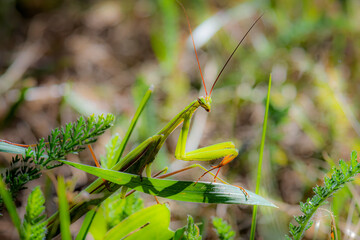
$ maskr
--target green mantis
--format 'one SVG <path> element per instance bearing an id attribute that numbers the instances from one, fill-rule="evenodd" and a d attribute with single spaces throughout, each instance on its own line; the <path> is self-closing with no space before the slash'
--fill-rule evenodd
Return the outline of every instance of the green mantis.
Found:
<path id="1" fill-rule="evenodd" d="M 207 91 L 200 65 L 193 37 L 188 17 L 182 4 L 179 3 L 185 13 L 199 69 L 205 91 L 205 96 L 202 96 L 192 102 L 179 113 L 162 129 L 156 134 L 145 141 L 128 154 L 135 157 L 125 158 L 118 162 L 123 164 L 125 168 L 122 170 L 131 173 L 141 174 L 146 167 L 147 176 L 151 178 L 150 166 L 164 142 L 173 131 L 182 123 L 182 126 L 175 152 L 175 157 L 180 160 L 189 161 L 209 161 L 219 159 L 223 160 L 217 165 L 206 171 L 198 180 L 206 174 L 214 169 L 218 169 L 217 173 L 214 176 L 214 182 L 217 178 L 217 176 L 221 167 L 232 161 L 239 153 L 232 142 L 224 142 L 194 150 L 195 151 L 186 152 L 185 148 L 189 131 L 191 118 L 196 110 L 200 107 L 209 113 L 211 110 L 211 105 L 212 101 L 211 96 L 214 87 L 228 63 L 245 38 L 262 16 L 258 17 L 240 41 L 222 68 L 213 84 L 209 94 Z M 244 192 L 246 199 L 248 196 L 247 192 L 242 187 L 238 187 Z M 176 171 L 176 173 L 187 170 L 189 168 L 183 168 L 185 169 Z M 200 167 L 204 169 L 202 166 L 197 164 L 193 167 Z"/>
<path id="2" fill-rule="evenodd" d="M 238 151 L 232 142 L 224 142 L 194 150 L 195 151 L 186 152 L 185 148 L 190 127 L 190 122 L 193 115 L 197 109 L 202 108 L 207 112 L 211 112 L 211 105 L 212 101 L 211 96 L 213 90 L 216 84 L 228 63 L 245 38 L 262 16 L 258 17 L 240 41 L 230 56 L 225 63 L 214 82 L 209 93 L 207 91 L 197 54 L 187 14 L 186 16 L 191 36 L 205 92 L 205 96 L 202 96 L 192 102 L 174 117 L 170 122 L 154 135 L 150 137 L 122 158 L 123 151 L 127 140 L 122 142 L 121 150 L 117 154 L 118 161 L 112 169 L 118 171 L 141 175 L 146 168 L 146 175 L 151 178 L 151 165 L 165 141 L 168 137 L 176 128 L 182 124 L 182 126 L 175 152 L 175 157 L 180 160 L 189 161 L 209 161 L 218 159 L 222 159 L 220 163 L 208 170 L 197 164 L 191 166 L 177 171 L 173 173 L 162 175 L 162 177 L 169 176 L 186 170 L 193 167 L 200 167 L 206 171 L 198 180 L 211 171 L 217 169 L 217 173 L 213 175 L 216 181 L 220 168 L 230 162 L 238 155 Z M 85 203 L 82 201 L 75 201 L 70 206 L 70 215 L 73 222 L 85 213 L 91 205 L 96 205 L 100 203 L 115 191 L 122 186 L 111 183 L 103 182 L 101 178 L 95 181 L 82 192 L 93 194 L 102 193 L 99 197 L 88 201 Z M 58 231 L 57 224 L 57 217 L 54 215 L 48 220 L 49 230 L 53 234 Z M 135 124 L 135 120 L 125 138 L 128 139 Z M 140 115 L 145 104 L 141 104 L 136 115 Z M 242 191 L 246 198 L 250 197 L 242 187 L 237 187 Z M 146 95 L 143 99 L 149 99 L 152 89 Z M 123 187 L 124 194 L 128 188 Z"/>
<path id="3" fill-rule="evenodd" d="M 189 161 L 209 161 L 221 159 L 220 163 L 208 170 L 198 164 L 176 171 L 178 173 L 193 167 L 199 167 L 205 170 L 205 173 L 199 177 L 198 181 L 206 174 L 213 170 L 218 169 L 214 177 L 215 182 L 219 172 L 222 167 L 232 161 L 238 155 L 238 151 L 232 142 L 224 142 L 201 148 L 186 153 L 185 148 L 189 131 L 191 119 L 196 110 L 200 107 L 209 113 L 211 110 L 211 104 L 212 102 L 211 95 L 214 88 L 225 68 L 245 38 L 262 16 L 258 17 L 245 34 L 231 54 L 220 71 L 211 88 L 210 92 L 208 93 L 203 76 L 195 45 L 189 20 L 183 5 L 179 3 L 184 11 L 187 21 L 200 73 L 205 91 L 205 96 L 201 96 L 192 102 L 173 118 L 169 123 L 153 136 L 149 138 L 139 145 L 129 153 L 125 157 L 121 158 L 126 141 L 121 144 L 123 145 L 118 155 L 118 159 L 117 163 L 113 168 L 114 170 L 141 175 L 146 167 L 146 176 L 151 177 L 151 165 L 163 144 L 168 137 L 178 126 L 182 124 L 182 126 L 175 152 L 175 157 L 180 160 Z M 0 141 L 22 147 L 26 147 L 27 145 L 16 144 L 1 139 Z M 243 188 L 239 187 L 247 199 L 249 196 Z M 145 104 L 143 104 L 136 114 L 140 115 Z M 136 122 L 130 127 L 131 131 L 127 133 L 127 140 Z M 101 187 L 99 186 L 92 191 Z M 148 92 L 148 97 L 151 95 Z M 173 174 L 166 174 L 168 176 Z"/>

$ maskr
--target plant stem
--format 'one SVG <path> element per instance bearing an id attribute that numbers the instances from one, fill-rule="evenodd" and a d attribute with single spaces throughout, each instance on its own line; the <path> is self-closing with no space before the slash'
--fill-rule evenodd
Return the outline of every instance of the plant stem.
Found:
<path id="1" fill-rule="evenodd" d="M 265 113 L 264 117 L 263 126 L 262 136 L 260 148 L 259 161 L 257 175 L 256 189 L 255 192 L 257 194 L 259 193 L 261 177 L 262 164 L 264 148 L 265 143 L 266 131 L 268 114 L 270 98 L 271 82 L 271 74 L 269 78 L 268 91 L 267 96 Z M 255 239 L 256 222 L 257 210 L 257 205 L 255 205 L 253 209 L 251 232 L 250 239 L 253 240 Z"/>

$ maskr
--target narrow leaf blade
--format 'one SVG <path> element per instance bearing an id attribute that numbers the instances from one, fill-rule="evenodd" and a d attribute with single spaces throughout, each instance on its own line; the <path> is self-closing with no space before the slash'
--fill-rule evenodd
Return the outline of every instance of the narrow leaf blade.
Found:
<path id="1" fill-rule="evenodd" d="M 113 228 L 105 235 L 104 240 L 111 240 L 124 239 L 124 238 L 128 240 L 133 239 L 171 239 L 175 233 L 169 229 L 170 219 L 170 212 L 166 204 L 158 204 L 141 210 L 133 214 L 121 222 Z"/>
<path id="2" fill-rule="evenodd" d="M 0 177 L 0 195 L 2 198 L 8 211 L 13 223 L 18 231 L 18 232 L 21 237 L 21 221 L 19 216 L 16 210 L 16 207 L 11 195 L 6 188 L 6 186 L 1 176 Z"/>
<path id="3" fill-rule="evenodd" d="M 18 154 L 22 154 L 24 155 L 27 148 L 14 145 L 4 142 L 0 142 L 0 152 L 4 152 Z"/>
<path id="4" fill-rule="evenodd" d="M 191 202 L 208 203 L 239 204 L 254 205 L 258 205 L 276 207 L 274 204 L 250 191 L 246 190 L 250 197 L 247 200 L 240 189 L 234 186 L 219 183 L 203 182 L 199 182 L 195 185 L 195 181 L 186 181 L 168 180 L 142 177 L 136 175 L 105 169 L 90 166 L 67 161 L 61 161 L 61 162 L 99 177 L 117 184 L 126 186 L 135 190 L 149 194 L 175 200 Z"/>
<path id="5" fill-rule="evenodd" d="M 83 222 L 80 230 L 78 234 L 77 235 L 75 240 L 85 240 L 91 225 L 96 214 L 96 209 L 93 209 L 87 213 Z"/>
<path id="6" fill-rule="evenodd" d="M 64 178 L 59 176 L 58 181 L 58 190 L 59 206 L 60 218 L 61 236 L 63 240 L 71 240 L 70 225 L 69 206 L 68 202 L 66 198 L 66 192 Z"/>

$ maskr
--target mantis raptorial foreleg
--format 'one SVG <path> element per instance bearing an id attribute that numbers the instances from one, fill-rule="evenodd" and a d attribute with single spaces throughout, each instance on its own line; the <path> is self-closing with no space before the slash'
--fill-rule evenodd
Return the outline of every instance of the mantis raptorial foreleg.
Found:
<path id="1" fill-rule="evenodd" d="M 232 142 L 226 142 L 215 144 L 210 146 L 197 149 L 192 151 L 186 152 L 185 148 L 190 125 L 190 121 L 192 113 L 190 114 L 185 114 L 182 128 L 179 137 L 175 153 L 175 157 L 178 159 L 188 161 L 209 161 L 219 159 L 223 160 L 217 165 L 213 167 L 209 170 L 204 170 L 206 171 L 203 176 L 207 173 L 214 169 L 218 169 L 218 172 L 214 176 L 214 180 L 215 182 L 219 171 L 221 167 L 225 165 L 234 159 L 238 155 L 238 151 L 235 146 Z"/>

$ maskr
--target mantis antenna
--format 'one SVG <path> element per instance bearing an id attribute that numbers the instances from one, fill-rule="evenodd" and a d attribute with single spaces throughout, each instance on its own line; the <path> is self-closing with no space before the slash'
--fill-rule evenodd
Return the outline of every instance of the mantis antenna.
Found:
<path id="1" fill-rule="evenodd" d="M 231 59 L 235 53 L 246 37 L 259 20 L 261 19 L 264 14 L 261 14 L 252 25 L 245 34 L 231 54 L 220 71 L 216 79 L 213 84 L 209 94 L 208 94 L 203 76 L 196 48 L 192 32 L 190 23 L 189 18 L 186 12 L 185 8 L 181 2 L 177 1 L 183 10 L 186 17 L 188 26 L 192 41 L 199 69 L 203 84 L 205 91 L 206 96 L 211 96 L 212 90 L 213 92 L 214 87 L 224 70 Z"/>
<path id="2" fill-rule="evenodd" d="M 181 2 L 177 1 L 179 5 L 180 5 L 183 10 L 186 17 L 189 30 L 191 36 L 194 49 L 198 65 L 198 66 L 202 80 L 205 91 L 206 96 L 208 96 L 208 95 L 205 83 L 202 72 L 200 64 L 198 57 L 196 48 L 192 32 L 190 23 L 189 18 L 186 12 L 185 8 Z"/>
<path id="3" fill-rule="evenodd" d="M 265 14 L 261 14 L 252 25 L 245 34 L 242 39 L 241 39 L 236 47 L 225 63 L 218 75 L 216 79 L 213 84 L 212 88 L 211 88 L 209 96 L 211 96 L 212 91 L 214 88 L 214 87 L 222 73 L 229 62 L 241 44 L 252 29 L 256 24 L 262 17 Z"/>

